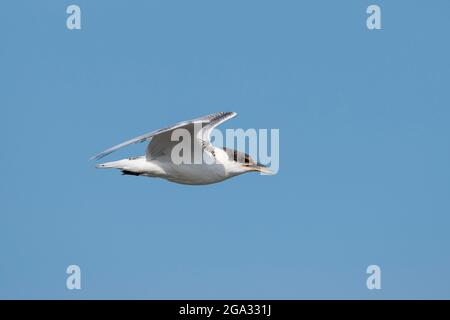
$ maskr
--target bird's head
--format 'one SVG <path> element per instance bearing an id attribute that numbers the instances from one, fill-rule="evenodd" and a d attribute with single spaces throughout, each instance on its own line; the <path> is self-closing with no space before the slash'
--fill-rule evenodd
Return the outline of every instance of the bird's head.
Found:
<path id="1" fill-rule="evenodd" d="M 246 153 L 235 150 L 224 148 L 227 153 L 229 158 L 233 163 L 234 170 L 236 174 L 240 174 L 248 172 L 259 172 L 265 174 L 273 174 L 268 168 L 268 167 L 259 163 L 255 161 Z"/>

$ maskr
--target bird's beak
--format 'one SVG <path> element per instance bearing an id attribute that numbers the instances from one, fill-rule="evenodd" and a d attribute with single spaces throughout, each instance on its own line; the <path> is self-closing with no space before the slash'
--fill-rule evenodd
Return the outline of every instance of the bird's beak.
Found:
<path id="1" fill-rule="evenodd" d="M 260 164 L 256 164 L 258 165 L 242 165 L 242 167 L 243 167 L 249 171 L 253 171 L 258 172 L 269 175 L 271 175 L 274 173 L 265 166 Z"/>

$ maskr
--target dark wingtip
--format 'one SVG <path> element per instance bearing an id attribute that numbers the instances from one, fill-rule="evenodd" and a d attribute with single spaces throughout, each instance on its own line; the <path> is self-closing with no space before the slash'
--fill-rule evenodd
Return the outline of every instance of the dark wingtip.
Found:
<path id="1" fill-rule="evenodd" d="M 122 174 L 122 175 L 126 175 L 139 176 L 142 174 L 126 170 L 121 170 Z"/>

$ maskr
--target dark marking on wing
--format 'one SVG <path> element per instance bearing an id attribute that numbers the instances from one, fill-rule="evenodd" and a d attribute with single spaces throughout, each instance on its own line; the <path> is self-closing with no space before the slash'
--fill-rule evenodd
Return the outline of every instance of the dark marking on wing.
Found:
<path id="1" fill-rule="evenodd" d="M 216 157 L 215 151 L 211 144 L 206 142 L 207 141 L 201 140 L 202 148 L 206 151 L 210 153 L 211 153 L 214 158 Z"/>

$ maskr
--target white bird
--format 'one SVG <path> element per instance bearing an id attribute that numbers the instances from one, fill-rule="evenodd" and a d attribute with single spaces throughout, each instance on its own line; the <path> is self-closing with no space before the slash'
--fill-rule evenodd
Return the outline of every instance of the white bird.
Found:
<path id="1" fill-rule="evenodd" d="M 139 136 L 108 149 L 91 158 L 97 160 L 125 146 L 150 140 L 145 156 L 129 158 L 97 165 L 96 168 L 116 168 L 121 170 L 124 175 L 131 175 L 163 178 L 176 183 L 194 185 L 200 185 L 216 183 L 247 172 L 261 172 L 267 174 L 271 173 L 265 166 L 255 162 L 248 154 L 227 148 L 217 148 L 210 143 L 210 136 L 213 129 L 222 123 L 236 116 L 235 112 L 219 112 L 192 120 L 180 122 L 172 126 Z M 175 164 L 172 158 L 172 149 L 181 142 L 172 140 L 172 133 L 178 129 L 186 129 L 190 134 L 193 150 L 197 147 L 202 153 L 202 161 L 198 163 L 183 163 Z M 201 128 L 195 132 L 197 127 Z"/>

